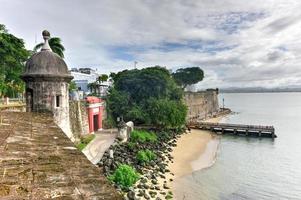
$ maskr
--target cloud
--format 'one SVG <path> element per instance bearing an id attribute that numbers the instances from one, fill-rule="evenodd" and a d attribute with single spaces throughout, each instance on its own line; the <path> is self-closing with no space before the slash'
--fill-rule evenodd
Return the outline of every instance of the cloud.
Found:
<path id="1" fill-rule="evenodd" d="M 201 1 L 191 0 L 168 0 L 164 1 L 154 0 L 131 0 L 127 1 L 117 0 L 92 0 L 88 1 L 76 0 L 57 0 L 47 1 L 29 0 L 25 1 L 11 0 L 0 0 L 0 22 L 6 25 L 10 32 L 24 39 L 26 43 L 27 48 L 32 49 L 36 41 L 41 42 L 41 30 L 48 29 L 55 36 L 61 37 L 66 49 L 65 57 L 69 67 L 87 67 L 98 68 L 99 72 L 106 73 L 134 67 L 134 61 L 138 61 L 138 67 L 161 65 L 171 69 L 188 66 L 201 66 L 205 72 L 205 80 L 195 86 L 198 88 L 214 87 L 261 86 L 270 87 L 292 85 L 300 85 L 301 77 L 299 68 L 301 48 L 301 31 L 299 11 L 301 7 L 301 2 L 293 0 L 255 0 L 251 1 L 243 0 L 239 1 L 235 0 L 205 0 Z"/>

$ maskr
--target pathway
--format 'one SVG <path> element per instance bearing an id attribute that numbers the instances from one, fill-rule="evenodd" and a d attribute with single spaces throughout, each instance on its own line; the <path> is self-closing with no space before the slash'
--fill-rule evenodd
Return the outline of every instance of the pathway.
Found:
<path id="1" fill-rule="evenodd" d="M 102 131 L 95 133 L 96 137 L 84 148 L 82 152 L 86 155 L 86 156 L 93 164 L 97 164 L 101 159 L 105 151 L 113 144 L 116 137 L 116 130 L 113 130 L 111 134 L 107 131 Z"/>

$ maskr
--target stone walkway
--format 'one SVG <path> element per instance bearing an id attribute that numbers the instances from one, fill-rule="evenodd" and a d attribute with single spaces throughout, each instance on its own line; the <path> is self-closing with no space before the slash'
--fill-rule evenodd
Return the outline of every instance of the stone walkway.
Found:
<path id="1" fill-rule="evenodd" d="M 26 200 L 62 199 L 87 200 L 118 200 L 122 198 L 109 183 L 102 173 L 102 170 L 89 162 L 89 161 L 81 152 L 76 149 L 74 145 L 54 122 L 52 116 L 48 114 L 32 113 L 18 113 L 8 112 L 2 114 L 3 120 L 0 126 L 0 200 L 15 200 L 19 199 Z"/>
<path id="2" fill-rule="evenodd" d="M 96 137 L 84 148 L 82 152 L 86 155 L 86 156 L 93 164 L 97 164 L 101 159 L 105 151 L 113 144 L 116 137 L 116 131 L 118 130 L 112 130 L 112 133 L 109 132 L 111 131 L 102 131 L 95 133 Z"/>

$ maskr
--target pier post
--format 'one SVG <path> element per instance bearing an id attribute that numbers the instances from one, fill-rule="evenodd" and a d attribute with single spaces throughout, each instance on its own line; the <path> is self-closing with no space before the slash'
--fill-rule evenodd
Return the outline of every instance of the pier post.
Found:
<path id="1" fill-rule="evenodd" d="M 245 133 L 246 136 L 248 136 L 248 134 L 249 130 L 247 129 Z"/>
<path id="2" fill-rule="evenodd" d="M 224 129 L 222 127 L 222 134 L 224 134 Z"/>
<path id="3" fill-rule="evenodd" d="M 259 131 L 258 136 L 261 137 L 261 133 L 263 132 Z"/>
<path id="4" fill-rule="evenodd" d="M 237 135 L 237 129 L 234 129 L 234 134 Z"/>

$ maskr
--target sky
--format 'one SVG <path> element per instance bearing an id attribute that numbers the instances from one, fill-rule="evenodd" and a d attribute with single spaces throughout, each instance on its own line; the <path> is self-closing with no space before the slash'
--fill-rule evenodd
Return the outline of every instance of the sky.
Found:
<path id="1" fill-rule="evenodd" d="M 301 72 L 300 68 L 301 54 L 301 0 L 295 0 L 88 0 L 47 0 L 42 1 L 34 0 L 0 0 L 0 23 L 5 24 L 10 33 L 24 39 L 27 48 L 32 49 L 37 42 L 42 42 L 41 32 L 46 28 L 53 37 L 60 37 L 66 49 L 65 54 L 65 60 L 69 68 L 78 67 L 91 67 L 102 73 L 117 72 L 124 69 L 133 69 L 135 60 L 138 68 L 160 65 L 173 70 L 183 67 L 199 66 L 205 71 L 205 79 L 196 85 L 197 89 L 207 88 L 250 87 L 288 87 L 301 85 Z"/>

